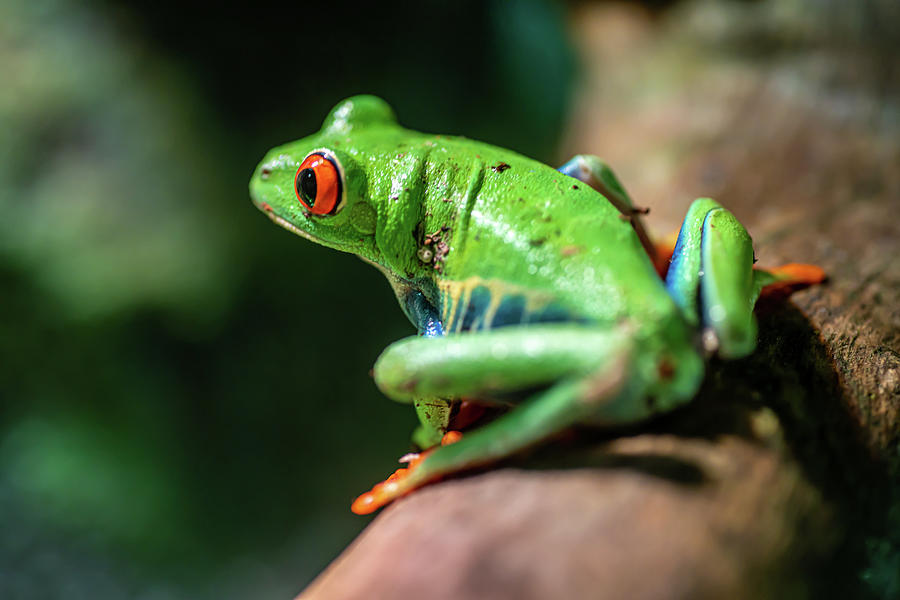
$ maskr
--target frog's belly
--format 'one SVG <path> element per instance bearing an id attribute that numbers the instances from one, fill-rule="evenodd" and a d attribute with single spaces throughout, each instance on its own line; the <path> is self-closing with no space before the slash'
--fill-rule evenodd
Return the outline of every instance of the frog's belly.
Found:
<path id="1" fill-rule="evenodd" d="M 441 319 L 445 333 L 485 330 L 520 324 L 549 322 L 586 322 L 590 320 L 561 304 L 554 294 L 522 287 L 499 280 L 472 277 L 461 281 L 445 280 L 438 283 Z"/>

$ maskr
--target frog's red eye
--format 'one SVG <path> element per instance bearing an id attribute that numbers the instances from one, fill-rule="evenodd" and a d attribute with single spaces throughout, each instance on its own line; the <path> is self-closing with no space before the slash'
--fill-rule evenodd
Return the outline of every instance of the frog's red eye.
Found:
<path id="1" fill-rule="evenodd" d="M 300 166 L 295 177 L 295 191 L 298 199 L 305 208 L 315 215 L 324 215 L 335 214 L 340 206 L 341 192 L 341 186 L 340 175 L 337 167 L 333 160 L 320 153 L 313 153 L 306 157 Z"/>

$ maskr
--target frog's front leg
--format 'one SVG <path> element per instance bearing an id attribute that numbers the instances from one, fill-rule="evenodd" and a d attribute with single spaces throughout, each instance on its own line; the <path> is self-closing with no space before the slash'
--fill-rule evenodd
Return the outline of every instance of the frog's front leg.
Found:
<path id="1" fill-rule="evenodd" d="M 376 384 L 394 400 L 407 401 L 424 396 L 497 398 L 513 391 L 543 389 L 524 400 L 522 405 L 484 426 L 466 434 L 461 441 L 436 448 L 357 500 L 351 509 L 359 514 L 365 514 L 426 483 L 451 473 L 492 462 L 521 450 L 579 422 L 621 423 L 639 420 L 668 407 L 651 407 L 640 399 L 651 382 L 640 376 L 656 370 L 635 368 L 637 358 L 630 325 L 624 324 L 609 329 L 563 324 L 507 328 L 434 338 L 408 338 L 391 345 L 378 360 L 375 370 Z M 695 390 L 692 385 L 681 395 L 689 399 Z"/>
<path id="2" fill-rule="evenodd" d="M 412 442 L 421 449 L 426 449 L 438 444 L 449 428 L 455 404 L 453 400 L 436 396 L 430 397 L 419 396 L 412 400 L 420 424 L 413 433 Z M 393 282 L 395 289 L 399 288 L 398 296 L 405 313 L 416 326 L 420 336 L 427 338 L 441 337 L 444 333 L 440 315 L 422 292 L 409 288 L 404 288 L 398 280 Z"/>

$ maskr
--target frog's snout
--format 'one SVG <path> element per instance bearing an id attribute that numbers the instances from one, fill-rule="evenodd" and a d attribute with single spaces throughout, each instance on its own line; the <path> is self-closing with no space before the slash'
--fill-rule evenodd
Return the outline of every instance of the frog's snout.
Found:
<path id="1" fill-rule="evenodd" d="M 252 202 L 259 208 L 268 213 L 272 213 L 272 207 L 270 203 L 276 196 L 275 181 L 282 175 L 281 171 L 288 172 L 289 168 L 285 163 L 284 156 L 268 157 L 258 164 L 251 178 L 249 189 Z"/>
<path id="2" fill-rule="evenodd" d="M 271 170 L 264 166 L 259 166 L 250 181 L 249 191 L 251 200 L 259 209 L 269 212 L 272 208 L 266 201 L 265 189 L 267 181 L 271 174 Z"/>

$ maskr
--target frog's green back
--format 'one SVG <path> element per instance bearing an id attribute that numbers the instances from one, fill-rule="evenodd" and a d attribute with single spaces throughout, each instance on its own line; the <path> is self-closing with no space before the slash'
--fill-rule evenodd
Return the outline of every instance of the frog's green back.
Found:
<path id="1" fill-rule="evenodd" d="M 467 163 L 467 185 L 456 188 L 455 213 L 431 215 L 432 230 L 449 227 L 451 243 L 438 277 L 440 287 L 451 303 L 464 301 L 476 286 L 491 292 L 491 302 L 514 303 L 522 288 L 528 308 L 539 320 L 590 320 L 613 321 L 630 314 L 672 311 L 672 305 L 652 264 L 630 224 L 612 204 L 592 188 L 545 165 L 502 149 L 460 139 L 449 139 L 442 146 L 459 161 Z M 428 205 L 439 206 L 435 198 Z"/>

